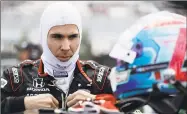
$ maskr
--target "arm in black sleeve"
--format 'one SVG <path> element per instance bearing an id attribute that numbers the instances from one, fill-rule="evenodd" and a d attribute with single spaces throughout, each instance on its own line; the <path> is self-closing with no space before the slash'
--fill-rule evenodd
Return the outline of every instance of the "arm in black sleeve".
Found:
<path id="1" fill-rule="evenodd" d="M 8 72 L 10 71 L 6 70 L 3 73 L 3 74 L 1 78 L 1 114 L 11 113 L 23 111 L 25 110 L 24 101 L 24 97 L 26 96 L 17 96 L 16 90 L 15 93 L 12 89 L 10 77 Z"/>

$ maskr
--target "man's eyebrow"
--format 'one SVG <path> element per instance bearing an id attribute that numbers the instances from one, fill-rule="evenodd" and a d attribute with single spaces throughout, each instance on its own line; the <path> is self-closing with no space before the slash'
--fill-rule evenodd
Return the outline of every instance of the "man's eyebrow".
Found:
<path id="1" fill-rule="evenodd" d="M 53 33 L 49 35 L 53 37 L 54 36 L 61 36 L 61 37 L 65 35 L 58 33 Z"/>
<path id="2" fill-rule="evenodd" d="M 62 37 L 66 36 L 60 33 L 54 33 L 50 34 L 51 37 L 58 36 Z M 78 36 L 80 34 L 78 33 L 71 33 L 67 35 L 69 36 L 67 37 L 72 36 Z"/>
<path id="3" fill-rule="evenodd" d="M 78 36 L 80 34 L 76 33 L 72 33 L 72 34 L 67 35 L 69 36 Z"/>

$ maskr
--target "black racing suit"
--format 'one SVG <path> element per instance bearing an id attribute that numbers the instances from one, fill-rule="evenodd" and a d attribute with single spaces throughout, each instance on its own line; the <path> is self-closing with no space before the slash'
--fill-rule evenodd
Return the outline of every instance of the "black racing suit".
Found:
<path id="1" fill-rule="evenodd" d="M 78 60 L 76 64 L 76 67 L 74 73 L 74 77 L 70 83 L 70 85 L 69 89 L 67 93 L 65 93 L 55 85 L 55 78 L 44 73 L 42 60 L 30 61 L 32 60 L 27 60 L 15 66 L 5 69 L 1 78 L 1 114 L 10 113 L 23 111 L 25 110 L 24 101 L 24 97 L 27 96 L 31 96 L 39 94 L 48 93 L 52 94 L 59 102 L 59 107 L 66 107 L 67 110 L 67 108 L 66 104 L 62 105 L 63 101 L 65 101 L 65 100 L 68 95 L 73 93 L 79 89 L 84 89 L 90 91 L 91 94 L 113 94 L 112 91 L 109 80 L 107 78 L 110 72 L 110 68 L 99 64 L 93 61 L 82 61 Z"/>

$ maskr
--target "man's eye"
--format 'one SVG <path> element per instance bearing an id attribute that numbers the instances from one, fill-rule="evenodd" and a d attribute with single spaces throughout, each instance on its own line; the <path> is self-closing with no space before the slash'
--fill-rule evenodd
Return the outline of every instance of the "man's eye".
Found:
<path id="1" fill-rule="evenodd" d="M 52 37 L 53 38 L 59 39 L 62 38 L 62 35 L 58 34 L 53 34 Z"/>
<path id="2" fill-rule="evenodd" d="M 71 35 L 70 34 L 69 39 L 73 39 L 78 37 L 78 34 L 73 34 L 75 35 Z"/>

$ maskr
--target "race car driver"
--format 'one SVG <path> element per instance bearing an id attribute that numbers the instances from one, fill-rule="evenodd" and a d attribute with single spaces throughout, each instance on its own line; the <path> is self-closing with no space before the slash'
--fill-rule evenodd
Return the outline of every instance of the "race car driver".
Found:
<path id="1" fill-rule="evenodd" d="M 6 113 L 18 112 L 26 110 L 38 109 L 49 108 L 55 109 L 56 108 L 65 108 L 73 106 L 80 100 L 84 100 L 88 98 L 93 99 L 97 98 L 97 95 L 105 94 L 109 95 L 113 95 L 110 85 L 109 81 L 107 77 L 110 71 L 110 68 L 99 64 L 93 61 L 79 61 L 79 51 L 81 42 L 82 32 L 81 18 L 76 8 L 70 4 L 66 2 L 57 2 L 47 7 L 42 14 L 40 22 L 41 42 L 43 53 L 41 56 L 41 59 L 36 61 L 26 60 L 16 66 L 13 66 L 4 70 L 3 75 L 1 78 L 1 113 L 5 114 Z"/>

